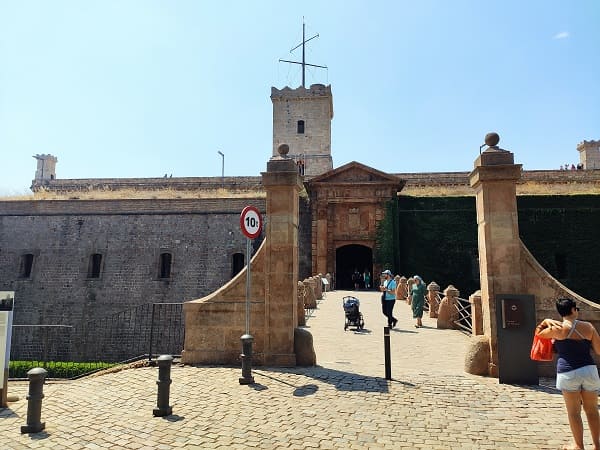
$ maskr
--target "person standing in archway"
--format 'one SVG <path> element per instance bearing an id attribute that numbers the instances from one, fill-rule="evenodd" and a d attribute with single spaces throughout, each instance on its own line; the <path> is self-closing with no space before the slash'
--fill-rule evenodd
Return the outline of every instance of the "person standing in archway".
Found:
<path id="1" fill-rule="evenodd" d="M 394 328 L 397 323 L 397 319 L 393 315 L 393 310 L 395 303 L 396 297 L 395 292 L 396 288 L 396 284 L 393 278 L 393 276 L 390 270 L 385 270 L 382 274 L 384 277 L 383 283 L 380 287 L 380 291 L 382 292 L 382 310 L 383 314 L 387 317 L 389 327 Z"/>
<path id="2" fill-rule="evenodd" d="M 365 269 L 363 274 L 363 278 L 365 287 L 366 290 L 370 289 L 371 285 L 371 275 L 369 270 L 367 269 Z"/>

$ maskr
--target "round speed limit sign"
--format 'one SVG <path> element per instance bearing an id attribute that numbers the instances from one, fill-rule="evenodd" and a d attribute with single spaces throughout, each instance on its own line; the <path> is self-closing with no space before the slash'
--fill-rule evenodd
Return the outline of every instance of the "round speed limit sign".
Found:
<path id="1" fill-rule="evenodd" d="M 257 208 L 253 206 L 246 206 L 243 210 L 240 216 L 240 227 L 244 235 L 250 239 L 255 239 L 260 235 L 262 228 L 262 220 L 261 215 Z"/>

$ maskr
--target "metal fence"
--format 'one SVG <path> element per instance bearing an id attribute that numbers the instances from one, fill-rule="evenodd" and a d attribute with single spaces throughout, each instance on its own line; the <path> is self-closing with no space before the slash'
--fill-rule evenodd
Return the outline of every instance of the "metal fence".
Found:
<path id="1" fill-rule="evenodd" d="M 458 318 L 453 322 L 457 327 L 468 334 L 472 334 L 472 328 L 473 330 L 472 322 L 471 305 L 469 300 L 457 297 L 457 301 L 455 304 L 458 314 Z"/>
<path id="2" fill-rule="evenodd" d="M 59 366 L 84 362 L 89 363 L 92 370 L 104 367 L 104 363 L 117 363 L 126 362 L 146 357 L 150 359 L 161 354 L 180 356 L 184 341 L 183 303 L 155 303 L 143 305 L 102 318 L 85 322 L 78 326 L 55 325 L 13 325 L 11 340 L 11 361 L 24 361 L 44 367 L 50 362 L 60 362 Z"/>
<path id="3" fill-rule="evenodd" d="M 468 334 L 472 334 L 472 320 L 471 305 L 468 299 L 464 299 L 456 296 L 456 302 L 454 305 L 458 314 L 458 318 L 453 322 L 458 329 Z M 443 298 L 438 291 L 435 298 L 436 305 L 431 305 L 427 295 L 425 297 L 424 311 L 429 311 L 433 307 L 437 311 Z"/>

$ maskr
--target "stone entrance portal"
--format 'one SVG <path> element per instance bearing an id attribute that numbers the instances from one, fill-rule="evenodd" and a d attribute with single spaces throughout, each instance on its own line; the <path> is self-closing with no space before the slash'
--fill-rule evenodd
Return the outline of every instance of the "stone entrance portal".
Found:
<path id="1" fill-rule="evenodd" d="M 354 289 L 354 282 L 352 278 L 353 272 L 358 271 L 361 275 L 366 269 L 371 275 L 371 281 L 373 278 L 373 252 L 371 248 L 367 246 L 355 244 L 340 246 L 336 251 L 335 277 L 336 283 L 336 289 L 350 290 Z M 364 284 L 360 282 L 360 287 L 364 289 Z"/>
<path id="2" fill-rule="evenodd" d="M 312 273 L 335 274 L 336 289 L 354 288 L 351 277 L 355 269 L 362 273 L 367 268 L 372 274 L 380 272 L 382 268 L 374 264 L 377 223 L 384 217 L 386 202 L 395 197 L 405 184 L 399 178 L 356 162 L 352 162 L 311 179 L 306 186 L 310 199 L 312 222 Z"/>

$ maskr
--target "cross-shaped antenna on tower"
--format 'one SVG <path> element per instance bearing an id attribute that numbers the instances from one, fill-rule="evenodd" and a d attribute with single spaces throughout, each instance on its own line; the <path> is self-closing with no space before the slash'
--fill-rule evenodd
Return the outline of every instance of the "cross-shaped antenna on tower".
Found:
<path id="1" fill-rule="evenodd" d="M 290 52 L 291 53 L 302 45 L 302 62 L 292 61 L 287 60 L 279 59 L 279 62 L 285 62 L 295 64 L 302 64 L 302 87 L 305 88 L 305 70 L 306 66 L 309 66 L 328 69 L 326 66 L 311 64 L 305 62 L 305 44 L 311 40 L 320 36 L 317 34 L 309 39 L 305 39 L 305 28 L 304 17 L 303 19 L 303 30 L 302 43 L 291 49 Z"/>

